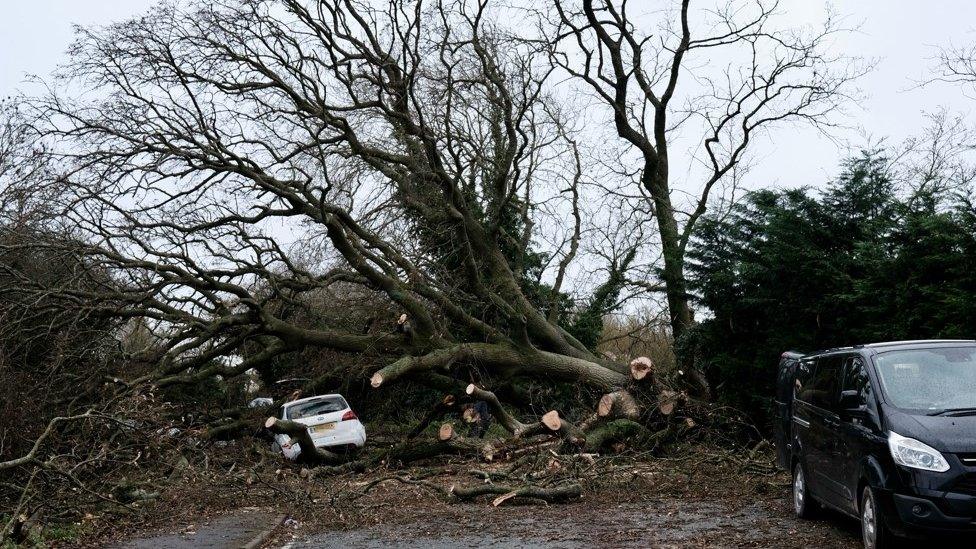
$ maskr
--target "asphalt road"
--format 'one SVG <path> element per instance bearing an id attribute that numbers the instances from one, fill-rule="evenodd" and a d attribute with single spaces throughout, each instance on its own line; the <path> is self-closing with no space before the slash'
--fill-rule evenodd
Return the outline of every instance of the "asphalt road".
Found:
<path id="1" fill-rule="evenodd" d="M 171 530 L 134 539 L 115 546 L 116 549 L 182 549 L 186 548 L 219 549 L 241 548 L 265 534 L 270 535 L 271 531 L 281 523 L 283 516 L 270 510 L 253 508 L 242 508 L 233 513 L 175 527 Z"/>
<path id="2" fill-rule="evenodd" d="M 777 548 L 802 547 L 854 548 L 860 546 L 858 524 L 839 516 L 809 523 L 797 520 L 783 510 L 779 502 L 755 501 L 743 505 L 666 499 L 618 506 L 589 506 L 585 503 L 550 507 L 520 506 L 493 508 L 486 505 L 471 505 L 466 518 L 434 516 L 429 519 L 403 524 L 382 524 L 356 530 L 323 532 L 287 540 L 278 537 L 275 546 L 283 549 L 330 548 L 365 549 L 410 548 L 452 549 L 457 547 L 567 549 L 603 547 L 623 548 L 654 547 L 773 547 Z"/>
<path id="3" fill-rule="evenodd" d="M 861 547 L 858 522 L 828 511 L 817 521 L 801 521 L 794 517 L 785 498 L 732 502 L 663 498 L 617 505 L 595 504 L 584 501 L 568 505 L 491 507 L 483 502 L 450 506 L 450 512 L 417 510 L 416 520 L 398 523 L 378 524 L 364 528 L 307 533 L 306 529 L 271 510 L 250 508 L 132 540 L 114 547 L 124 549 L 239 548 L 273 530 L 260 547 L 287 549 L 375 549 L 398 548 L 453 549 L 457 547 L 539 549 L 625 548 L 665 547 L 670 548 L 826 548 L 853 549 Z M 971 540 L 937 540 L 940 548 L 976 547 Z M 919 547 L 916 541 L 903 543 L 903 547 Z"/>

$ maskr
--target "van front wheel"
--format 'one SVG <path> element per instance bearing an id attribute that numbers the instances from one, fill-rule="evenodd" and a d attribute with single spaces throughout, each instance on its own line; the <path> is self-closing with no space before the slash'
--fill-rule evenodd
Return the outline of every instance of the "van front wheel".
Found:
<path id="1" fill-rule="evenodd" d="M 865 549 L 886 549 L 894 546 L 894 537 L 885 524 L 885 518 L 872 490 L 869 486 L 864 488 L 861 503 L 861 520 L 862 536 Z"/>

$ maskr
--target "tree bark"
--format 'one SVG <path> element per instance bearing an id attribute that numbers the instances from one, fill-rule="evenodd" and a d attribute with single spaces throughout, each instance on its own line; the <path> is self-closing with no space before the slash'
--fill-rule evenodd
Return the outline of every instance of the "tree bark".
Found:
<path id="1" fill-rule="evenodd" d="M 629 419 L 618 419 L 599 426 L 590 431 L 586 436 L 586 448 L 588 451 L 597 452 L 611 443 L 619 441 L 648 431 L 644 426 Z"/>
<path id="2" fill-rule="evenodd" d="M 296 460 L 301 463 L 335 465 L 340 465 L 348 461 L 341 456 L 321 448 L 316 447 L 307 426 L 297 422 L 272 417 L 268 417 L 265 423 L 265 427 L 272 432 L 278 434 L 286 434 L 292 437 L 292 443 L 299 444 L 301 451 Z"/>

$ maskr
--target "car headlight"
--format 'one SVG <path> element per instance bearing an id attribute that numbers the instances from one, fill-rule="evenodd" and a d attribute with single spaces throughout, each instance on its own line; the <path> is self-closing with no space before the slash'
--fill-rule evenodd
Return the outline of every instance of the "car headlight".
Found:
<path id="1" fill-rule="evenodd" d="M 940 452 L 929 446 L 915 439 L 904 437 L 892 431 L 888 438 L 888 444 L 894 461 L 900 465 L 912 468 L 937 472 L 944 472 L 949 470 L 950 466 Z"/>

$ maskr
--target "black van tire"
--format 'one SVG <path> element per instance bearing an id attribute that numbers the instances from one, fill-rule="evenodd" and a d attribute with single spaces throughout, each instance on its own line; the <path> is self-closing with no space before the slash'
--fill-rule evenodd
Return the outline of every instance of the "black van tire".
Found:
<path id="1" fill-rule="evenodd" d="M 860 509 L 862 539 L 865 549 L 888 549 L 895 546 L 895 537 L 888 528 L 884 514 L 871 487 L 865 487 L 862 494 Z"/>
<path id="2" fill-rule="evenodd" d="M 804 469 L 798 461 L 793 467 L 792 482 L 792 496 L 795 515 L 799 518 L 807 520 L 816 518 L 819 508 L 818 503 L 811 497 L 806 481 L 806 475 Z"/>

